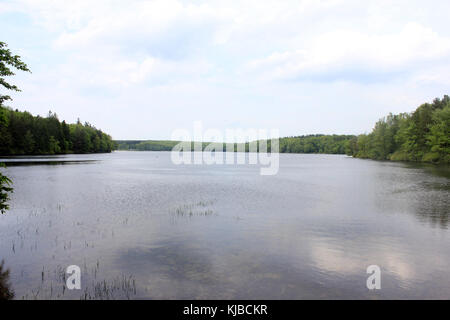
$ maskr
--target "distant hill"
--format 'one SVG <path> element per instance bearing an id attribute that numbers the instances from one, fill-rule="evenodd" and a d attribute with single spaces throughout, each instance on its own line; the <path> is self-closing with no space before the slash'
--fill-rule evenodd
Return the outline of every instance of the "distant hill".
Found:
<path id="1" fill-rule="evenodd" d="M 279 152 L 284 153 L 316 153 L 339 154 L 345 154 L 348 150 L 349 141 L 356 137 L 352 135 L 319 135 L 311 135 L 280 138 Z M 171 151 L 173 147 L 181 141 L 161 140 L 114 140 L 118 150 L 149 151 Z M 245 143 L 245 151 L 249 152 L 249 143 Z M 234 144 L 234 152 L 238 149 L 238 144 Z M 203 148 L 205 148 L 209 143 L 204 141 Z M 270 152 L 270 139 L 267 144 L 268 148 Z M 226 150 L 226 144 L 223 142 L 223 149 Z"/>
<path id="2" fill-rule="evenodd" d="M 115 143 L 118 150 L 123 150 L 146 151 L 171 151 L 173 147 L 179 143 L 179 141 L 161 140 L 114 140 Z"/>

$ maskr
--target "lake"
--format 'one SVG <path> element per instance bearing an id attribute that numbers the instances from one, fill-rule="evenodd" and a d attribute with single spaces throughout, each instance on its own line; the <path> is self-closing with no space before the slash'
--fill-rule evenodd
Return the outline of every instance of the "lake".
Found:
<path id="1" fill-rule="evenodd" d="M 11 272 L 11 282 L 17 299 L 346 299 L 359 299 L 450 298 L 450 172 L 448 167 L 364 160 L 338 155 L 281 154 L 278 175 L 260 176 L 258 165 L 173 165 L 168 152 L 115 152 L 107 154 L 1 158 L 9 167 L 3 170 L 14 181 L 9 211 L 0 217 L 0 257 Z M 81 269 L 82 290 L 65 289 L 66 267 L 77 264 Z M 378 265 L 381 270 L 381 290 L 368 290 L 366 269 L 369 265 Z"/>

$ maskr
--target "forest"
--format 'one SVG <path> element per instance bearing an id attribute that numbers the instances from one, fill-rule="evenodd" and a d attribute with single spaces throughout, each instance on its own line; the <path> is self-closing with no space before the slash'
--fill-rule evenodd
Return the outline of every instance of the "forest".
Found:
<path id="1" fill-rule="evenodd" d="M 0 155 L 40 155 L 44 154 L 51 155 L 56 154 L 79 153 L 90 153 L 111 152 L 114 148 L 114 144 L 110 136 L 88 123 L 83 124 L 79 121 L 74 124 L 68 124 L 64 121 L 60 121 L 55 113 L 49 112 L 46 117 L 34 116 L 28 112 L 24 111 L 13 110 L 7 107 L 0 106 Z"/>
<path id="2" fill-rule="evenodd" d="M 60 122 L 56 113 L 49 112 L 46 117 L 34 116 L 28 112 L 22 112 L 16 109 L 14 110 L 6 106 L 5 102 L 13 99 L 9 96 L 0 92 L 0 156 L 21 155 L 47 155 L 73 153 L 85 153 L 110 152 L 114 149 L 114 144 L 110 136 L 88 123 L 83 124 L 79 121 L 75 124 L 68 124 L 64 121 Z M 26 72 L 31 72 L 27 65 L 21 60 L 20 56 L 14 54 L 7 48 L 7 44 L 0 41 L 0 88 L 7 90 L 19 92 L 21 91 L 17 86 L 6 81 L 5 78 L 15 76 L 14 69 Z"/>
<path id="3" fill-rule="evenodd" d="M 438 98 L 434 99 L 432 103 L 425 103 L 421 105 L 413 112 L 409 113 L 391 114 L 379 120 L 369 134 L 353 135 L 310 135 L 280 138 L 279 143 L 279 153 L 309 153 L 346 154 L 354 157 L 378 160 L 406 161 L 450 164 L 450 97 L 446 94 L 442 99 Z M 155 140 L 143 141 L 132 141 L 122 140 L 117 142 L 119 150 L 156 151 L 170 151 L 179 141 L 159 141 Z M 249 151 L 249 146 L 247 142 L 244 150 Z M 267 141 L 268 151 L 270 151 L 270 141 Z M 203 143 L 203 147 L 209 143 Z"/>
<path id="4" fill-rule="evenodd" d="M 118 150 L 123 150 L 146 151 L 171 151 L 173 147 L 179 143 L 179 141 L 163 140 L 115 140 L 116 145 Z"/>
<path id="5" fill-rule="evenodd" d="M 381 160 L 408 161 L 419 162 L 444 163 L 450 163 L 450 98 L 446 94 L 442 99 L 438 98 L 434 99 L 432 103 L 425 103 L 421 105 L 412 113 L 402 113 L 395 115 L 391 114 L 379 120 L 375 125 L 371 133 L 360 135 L 351 139 L 348 144 L 346 153 L 354 157 Z"/>
<path id="6" fill-rule="evenodd" d="M 356 136 L 350 135 L 324 135 L 318 134 L 316 135 L 310 135 L 281 138 L 279 144 L 280 153 L 313 153 L 336 154 L 344 154 L 348 152 L 347 148 L 350 140 Z"/>
<path id="7" fill-rule="evenodd" d="M 350 140 L 356 136 L 350 135 L 312 135 L 291 137 L 281 138 L 279 141 L 279 151 L 282 153 L 317 153 L 340 154 L 345 154 L 347 150 L 346 149 Z M 171 151 L 174 146 L 180 142 L 178 141 L 162 140 L 148 140 L 144 141 L 140 140 L 117 140 L 116 142 L 118 150 L 151 151 Z M 267 151 L 271 151 L 270 139 L 267 142 Z M 249 150 L 249 143 L 246 143 L 244 148 L 247 153 Z M 202 148 L 204 149 L 210 142 L 202 142 Z M 234 151 L 238 151 L 238 144 L 234 143 Z M 223 150 L 226 150 L 226 143 L 223 143 Z M 192 143 L 192 151 L 194 147 Z M 257 147 L 259 149 L 259 143 Z"/>

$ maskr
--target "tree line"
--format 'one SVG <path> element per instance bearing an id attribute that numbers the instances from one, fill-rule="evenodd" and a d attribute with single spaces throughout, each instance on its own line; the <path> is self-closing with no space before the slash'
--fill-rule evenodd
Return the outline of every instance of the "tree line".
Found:
<path id="1" fill-rule="evenodd" d="M 0 94 L 0 155 L 24 155 L 47 154 L 82 153 L 105 152 L 111 152 L 114 146 L 111 137 L 88 123 L 83 124 L 79 121 L 75 124 L 68 124 L 64 121 L 60 122 L 56 114 L 51 112 L 46 117 L 34 116 L 27 112 L 21 112 L 17 110 L 13 110 L 5 105 L 5 102 L 13 99 L 8 95 L 4 94 Z M 13 91 L 21 91 L 17 86 L 6 81 L 5 77 L 15 76 L 14 69 L 27 72 L 31 72 L 26 64 L 21 60 L 20 56 L 13 54 L 7 47 L 6 43 L 0 41 L 0 88 Z"/>
<path id="2" fill-rule="evenodd" d="M 350 135 L 326 135 L 319 134 L 315 135 L 309 135 L 281 138 L 279 142 L 279 147 L 280 153 L 313 153 L 336 154 L 344 154 L 347 152 L 349 141 L 356 136 Z"/>
<path id="3" fill-rule="evenodd" d="M 179 141 L 163 140 L 114 140 L 118 150 L 146 151 L 171 151 L 173 147 L 179 143 Z"/>
<path id="4" fill-rule="evenodd" d="M 347 154 L 355 157 L 382 160 L 407 161 L 439 163 L 450 163 L 450 98 L 446 94 L 442 99 L 438 98 L 434 99 L 432 103 L 425 103 L 419 106 L 414 112 L 410 113 L 390 114 L 377 122 L 371 133 L 367 134 L 363 134 L 353 138 L 349 142 L 347 150 Z"/>
<path id="5" fill-rule="evenodd" d="M 46 117 L 34 116 L 28 112 L 23 112 L 0 106 L 0 155 L 23 155 L 46 154 L 87 153 L 110 152 L 114 149 L 114 144 L 110 136 L 86 122 L 83 124 L 79 121 L 74 124 L 68 124 L 64 121 L 60 122 L 56 113 L 49 112 Z"/>
<path id="6" fill-rule="evenodd" d="M 347 150 L 349 141 L 356 136 L 350 135 L 319 135 L 312 135 L 292 137 L 288 137 L 279 139 L 279 152 L 284 153 L 317 153 L 340 154 L 345 154 Z M 116 142 L 118 150 L 151 151 L 170 151 L 181 141 L 161 140 L 117 140 Z M 250 143 L 242 144 L 234 143 L 231 149 L 235 152 L 242 149 L 249 153 L 250 147 Z M 267 140 L 267 151 L 271 153 L 271 141 Z M 211 143 L 209 142 L 202 142 L 202 151 Z M 257 142 L 256 149 L 259 153 L 260 150 L 260 141 L 256 141 Z M 222 150 L 227 150 L 227 144 L 222 142 Z M 191 142 L 191 150 L 194 150 L 194 142 Z"/>

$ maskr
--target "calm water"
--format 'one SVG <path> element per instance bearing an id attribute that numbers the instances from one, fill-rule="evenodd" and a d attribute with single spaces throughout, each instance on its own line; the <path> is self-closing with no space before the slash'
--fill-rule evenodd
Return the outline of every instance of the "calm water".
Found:
<path id="1" fill-rule="evenodd" d="M 450 169 L 357 159 L 342 156 L 281 154 L 279 174 L 272 176 L 260 176 L 258 166 L 174 166 L 170 160 L 170 152 L 116 152 L 112 154 L 3 159 L 10 165 L 5 172 L 15 181 L 10 211 L 0 217 L 0 257 L 11 270 L 11 281 L 18 299 L 140 298 L 193 299 L 336 299 L 450 298 L 450 232 L 449 227 L 450 197 Z M 65 267 L 76 264 L 82 268 L 82 290 L 64 290 Z M 366 287 L 366 267 L 373 264 L 381 267 L 381 290 L 369 291 Z"/>

